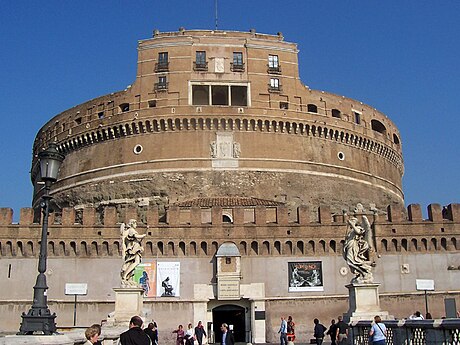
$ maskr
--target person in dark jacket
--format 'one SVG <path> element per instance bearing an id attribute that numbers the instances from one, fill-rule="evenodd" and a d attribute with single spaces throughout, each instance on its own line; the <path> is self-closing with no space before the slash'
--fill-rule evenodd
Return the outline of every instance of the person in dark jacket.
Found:
<path id="1" fill-rule="evenodd" d="M 331 324 L 326 334 L 330 336 L 331 340 L 331 345 L 336 345 L 337 333 L 337 325 L 334 318 L 333 320 L 332 318 L 331 323 Z"/>
<path id="2" fill-rule="evenodd" d="M 144 328 L 145 335 L 146 333 L 149 337 L 151 341 L 152 345 L 157 345 L 158 343 L 158 332 L 156 323 L 155 322 L 153 323 L 149 323 L 147 328 L 145 330 Z"/>
<path id="3" fill-rule="evenodd" d="M 206 337 L 207 335 L 204 328 L 202 324 L 202 320 L 201 322 L 200 320 L 195 328 L 195 336 L 197 341 L 199 345 L 202 345 L 203 337 L 204 336 Z"/>
<path id="4" fill-rule="evenodd" d="M 324 335 L 327 330 L 327 328 L 323 325 L 321 324 L 317 318 L 315 318 L 314 321 L 315 326 L 314 327 L 314 336 L 316 340 L 316 344 L 318 345 L 322 345 L 324 337 Z"/>
<path id="5" fill-rule="evenodd" d="M 222 339 L 221 344 L 224 345 L 234 345 L 235 343 L 233 334 L 229 329 L 228 324 L 224 323 L 223 323 L 221 327 L 222 335 Z"/>
<path id="6" fill-rule="evenodd" d="M 120 341 L 121 345 L 151 345 L 150 339 L 145 333 L 142 329 L 143 321 L 139 316 L 133 316 L 130 321 L 128 330 L 120 335 Z"/>

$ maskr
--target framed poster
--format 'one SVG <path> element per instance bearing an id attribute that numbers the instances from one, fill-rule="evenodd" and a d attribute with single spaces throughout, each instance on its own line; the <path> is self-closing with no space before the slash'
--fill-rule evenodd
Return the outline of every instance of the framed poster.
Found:
<path id="1" fill-rule="evenodd" d="M 291 292 L 318 291 L 324 291 L 323 282 L 322 265 L 322 261 L 310 261 L 306 262 L 288 262 L 288 291 Z"/>
<path id="2" fill-rule="evenodd" d="M 180 262 L 157 262 L 157 297 L 180 297 Z"/>
<path id="3" fill-rule="evenodd" d="M 142 263 L 138 265 L 135 269 L 134 275 L 134 279 L 144 291 L 143 297 L 156 297 L 156 261 L 149 261 L 151 262 Z"/>

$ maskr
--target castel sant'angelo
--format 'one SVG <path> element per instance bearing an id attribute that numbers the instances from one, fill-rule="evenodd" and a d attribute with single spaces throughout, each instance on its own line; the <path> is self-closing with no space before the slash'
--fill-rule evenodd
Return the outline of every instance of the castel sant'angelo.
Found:
<path id="1" fill-rule="evenodd" d="M 144 318 L 156 320 L 164 331 L 201 320 L 212 335 L 223 321 L 233 325 L 236 340 L 259 343 L 276 342 L 280 315 L 292 315 L 296 321 L 299 341 L 306 342 L 316 316 L 325 322 L 347 311 L 347 287 L 352 276 L 341 254 L 349 215 L 366 215 L 372 223 L 376 282 L 380 283 L 381 305 L 399 319 L 424 306 L 423 293 L 415 289 L 415 279 L 434 279 L 436 288 L 430 296 L 432 314 L 443 317 L 445 298 L 455 298 L 460 305 L 460 204 L 428 205 L 428 219 L 423 219 L 419 204 L 404 209 L 402 139 L 396 126 L 385 114 L 357 100 L 309 88 L 299 79 L 298 46 L 284 40 L 283 34 L 271 35 L 249 32 L 186 30 L 181 28 L 176 32 L 154 32 L 153 37 L 138 42 L 137 77 L 129 88 L 84 102 L 51 118 L 39 131 L 34 142 L 32 163 L 33 207 L 22 209 L 19 224 L 12 224 L 12 209 L 0 209 L 0 250 L 2 262 L 0 317 L 4 330 L 18 330 L 20 311 L 27 311 L 31 292 L 14 286 L 33 286 L 39 247 L 41 187 L 37 154 L 53 142 L 65 156 L 58 180 L 51 188 L 54 204 L 49 227 L 48 299 L 52 310 L 58 312 L 57 326 L 71 325 L 73 313 L 73 297 L 64 295 L 65 283 L 88 283 L 88 294 L 79 298 L 78 314 L 90 324 L 105 319 L 114 308 L 113 288 L 119 285 L 121 260 L 120 223 L 136 218 L 138 232 L 145 234 L 143 262 L 149 270 L 151 286 L 144 299 Z M 164 295 L 161 273 L 169 268 L 174 294 Z M 160 334 L 165 340 L 173 337 L 166 331 Z"/>

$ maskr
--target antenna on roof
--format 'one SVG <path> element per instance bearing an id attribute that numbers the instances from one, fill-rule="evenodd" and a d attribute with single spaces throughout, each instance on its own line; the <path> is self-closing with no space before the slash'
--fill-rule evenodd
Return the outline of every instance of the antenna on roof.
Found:
<path id="1" fill-rule="evenodd" d="M 219 29 L 218 28 L 218 6 L 217 6 L 218 4 L 218 0 L 215 0 L 215 30 Z"/>

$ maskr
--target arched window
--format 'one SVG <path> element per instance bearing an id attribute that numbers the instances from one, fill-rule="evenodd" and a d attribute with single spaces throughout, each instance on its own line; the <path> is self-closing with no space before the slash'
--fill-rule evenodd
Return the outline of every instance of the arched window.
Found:
<path id="1" fill-rule="evenodd" d="M 337 118 L 341 118 L 341 111 L 337 109 L 332 109 L 331 112 L 332 113 L 332 117 Z"/>
<path id="2" fill-rule="evenodd" d="M 312 113 L 316 113 L 318 112 L 317 107 L 315 104 L 308 104 L 307 107 L 307 111 Z"/>
<path id="3" fill-rule="evenodd" d="M 384 124 L 379 121 L 375 119 L 374 119 L 372 120 L 371 121 L 371 126 L 372 130 L 373 130 L 382 134 L 386 134 L 386 128 Z"/>

